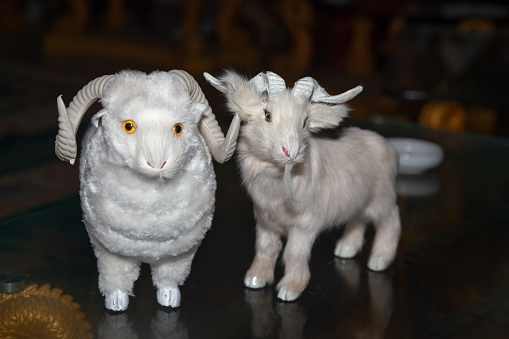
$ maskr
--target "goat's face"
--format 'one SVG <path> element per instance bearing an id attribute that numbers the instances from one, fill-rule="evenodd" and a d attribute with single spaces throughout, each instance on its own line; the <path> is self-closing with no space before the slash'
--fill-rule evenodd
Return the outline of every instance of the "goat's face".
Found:
<path id="1" fill-rule="evenodd" d="M 249 80 L 234 72 L 228 71 L 218 79 L 207 73 L 203 74 L 207 81 L 217 89 L 225 94 L 228 107 L 231 111 L 239 115 L 245 125 L 241 129 L 242 137 L 249 145 L 249 152 L 254 155 L 267 161 L 271 161 L 279 167 L 287 167 L 294 164 L 303 162 L 311 133 L 323 129 L 336 127 L 348 113 L 349 109 L 344 103 L 354 97 L 363 90 L 361 86 L 336 96 L 330 96 L 314 79 L 307 77 L 299 80 L 291 90 L 286 88 L 284 80 L 273 72 L 261 73 Z"/>
<path id="2" fill-rule="evenodd" d="M 196 154 L 199 142 L 197 125 L 204 105 L 193 103 L 186 91 L 173 80 L 163 75 L 159 80 L 155 75 L 144 76 L 134 81 L 129 78 L 116 80 L 106 92 L 102 100 L 105 108 L 93 117 L 93 123 L 101 130 L 106 146 L 108 159 L 119 166 L 125 166 L 141 174 L 152 177 L 171 178 L 180 172 L 192 156 Z"/>
<path id="3" fill-rule="evenodd" d="M 307 141 L 310 134 L 308 127 L 307 99 L 292 96 L 290 91 L 286 90 L 281 92 L 268 94 L 266 93 L 259 93 L 259 100 L 258 104 L 248 107 L 243 107 L 244 114 L 240 114 L 244 124 L 241 130 L 242 136 L 246 142 L 250 145 L 250 151 L 263 160 L 272 162 L 279 167 L 302 162 L 304 158 L 307 145 Z"/>

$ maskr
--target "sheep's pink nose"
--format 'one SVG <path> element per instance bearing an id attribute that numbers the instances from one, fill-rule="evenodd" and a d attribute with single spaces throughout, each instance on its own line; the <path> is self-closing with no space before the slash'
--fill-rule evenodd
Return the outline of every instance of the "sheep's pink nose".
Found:
<path id="1" fill-rule="evenodd" d="M 147 165 L 152 168 L 155 168 L 151 163 L 147 161 Z M 166 164 L 166 161 L 164 161 L 160 168 L 161 169 L 163 169 Z"/>
<path id="2" fill-rule="evenodd" d="M 288 157 L 290 156 L 289 151 L 284 147 L 282 147 L 282 149 L 285 155 Z"/>

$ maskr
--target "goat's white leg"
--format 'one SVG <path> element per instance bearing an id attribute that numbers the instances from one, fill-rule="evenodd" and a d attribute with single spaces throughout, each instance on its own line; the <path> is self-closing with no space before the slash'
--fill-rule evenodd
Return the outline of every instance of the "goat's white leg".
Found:
<path id="1" fill-rule="evenodd" d="M 368 262 L 368 266 L 371 270 L 378 271 L 384 270 L 391 264 L 395 257 L 400 235 L 401 229 L 399 210 L 398 206 L 394 206 L 389 215 L 382 219 L 374 223 L 376 230 L 373 246 Z"/>
<path id="2" fill-rule="evenodd" d="M 94 251 L 97 258 L 97 262 L 99 275 L 99 289 L 101 293 L 105 298 L 105 307 L 110 310 L 117 311 L 123 311 L 127 309 L 129 302 L 129 295 L 132 295 L 132 291 L 134 283 L 139 276 L 140 266 L 140 262 L 131 259 L 126 257 L 119 256 L 110 252 L 98 245 L 94 245 Z"/>
<path id="3" fill-rule="evenodd" d="M 268 228 L 264 227 L 259 223 L 256 229 L 256 235 L 255 256 L 251 265 L 245 276 L 244 283 L 246 287 L 256 289 L 265 287 L 267 283 L 271 284 L 274 280 L 274 269 L 282 245 L 279 234 Z"/>
<path id="4" fill-rule="evenodd" d="M 178 286 L 183 284 L 190 272 L 192 261 L 198 247 L 198 245 L 189 250 L 189 251 L 180 255 L 167 258 L 151 264 L 152 274 L 152 278 L 154 285 L 157 289 L 157 299 L 159 304 L 163 306 L 175 308 L 180 306 L 181 296 L 180 291 Z"/>
<path id="5" fill-rule="evenodd" d="M 334 251 L 334 255 L 341 258 L 351 258 L 355 256 L 359 251 L 362 247 L 364 242 L 364 235 L 366 227 L 366 223 L 359 216 L 350 220 L 346 223 L 343 235 L 337 243 Z"/>
<path id="6" fill-rule="evenodd" d="M 310 273 L 308 263 L 313 243 L 316 235 L 297 228 L 290 229 L 288 236 L 288 240 L 283 255 L 283 259 L 285 267 L 285 274 L 277 286 L 278 294 L 278 298 L 285 301 L 292 301 L 298 298 L 306 287 L 310 278 Z"/>

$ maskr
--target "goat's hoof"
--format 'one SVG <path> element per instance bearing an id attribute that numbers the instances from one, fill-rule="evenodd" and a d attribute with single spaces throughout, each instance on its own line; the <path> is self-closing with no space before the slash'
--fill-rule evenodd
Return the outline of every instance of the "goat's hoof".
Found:
<path id="1" fill-rule="evenodd" d="M 380 256 L 375 256 L 370 258 L 367 265 L 369 269 L 373 270 L 374 271 L 382 271 L 384 270 L 389 266 L 390 262 L 388 262 L 383 258 Z"/>
<path id="2" fill-rule="evenodd" d="M 267 282 L 266 281 L 255 276 L 250 274 L 247 274 L 244 280 L 244 285 L 249 288 L 255 289 L 259 289 L 265 287 Z"/>
<path id="3" fill-rule="evenodd" d="M 126 310 L 128 306 L 129 302 L 129 297 L 127 293 L 118 289 L 110 294 L 106 294 L 105 297 L 105 307 L 110 310 L 118 312 Z"/>
<path id="4" fill-rule="evenodd" d="M 287 286 L 281 286 L 278 293 L 278 299 L 289 302 L 296 300 L 301 295 L 302 291 L 298 291 L 298 292 L 293 290 Z"/>
<path id="5" fill-rule="evenodd" d="M 166 287 L 158 289 L 157 294 L 157 299 L 158 303 L 162 306 L 176 308 L 180 306 L 181 299 L 181 295 L 178 287 L 177 286 L 173 286 L 171 287 Z"/>
<path id="6" fill-rule="evenodd" d="M 339 242 L 336 247 L 334 251 L 334 255 L 338 257 L 347 259 L 350 258 L 354 257 L 357 253 L 357 249 L 356 249 L 352 246 Z"/>

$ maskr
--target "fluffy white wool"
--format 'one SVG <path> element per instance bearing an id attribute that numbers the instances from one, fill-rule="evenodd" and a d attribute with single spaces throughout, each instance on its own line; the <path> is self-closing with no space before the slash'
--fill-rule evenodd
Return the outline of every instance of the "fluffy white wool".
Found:
<path id="1" fill-rule="evenodd" d="M 148 75 L 142 72 L 125 71 L 118 74 L 105 89 L 101 101 L 104 108 L 94 116 L 84 138 L 80 162 L 81 199 L 84 219 L 98 262 L 100 292 L 107 297 L 119 289 L 123 293 L 132 294 L 133 285 L 138 276 L 140 263 L 145 262 L 151 264 L 154 284 L 158 289 L 171 288 L 182 284 L 188 275 L 193 257 L 206 232 L 211 226 L 214 210 L 216 183 L 210 154 L 197 126 L 204 105 L 193 103 L 183 85 L 170 74 L 163 72 L 154 72 Z M 129 135 L 123 128 L 123 123 L 128 120 L 136 122 L 136 130 Z M 177 136 L 173 130 L 176 123 L 182 124 L 182 133 Z"/>
<path id="2" fill-rule="evenodd" d="M 347 116 L 349 108 L 342 103 L 336 104 L 316 102 L 289 89 L 274 92 L 229 70 L 218 79 L 206 76 L 212 85 L 225 94 L 229 109 L 240 116 L 243 122 L 238 143 L 238 161 L 243 181 L 253 201 L 257 227 L 256 254 L 251 267 L 246 274 L 245 283 L 247 287 L 258 288 L 274 281 L 274 268 L 281 246 L 281 236 L 289 237 L 283 255 L 285 274 L 278 286 L 279 298 L 287 301 L 296 299 L 306 287 L 310 277 L 308 261 L 313 243 L 317 235 L 327 228 L 346 224 L 344 235 L 337 244 L 335 254 L 341 257 L 353 257 L 362 247 L 366 223 L 372 221 L 377 230 L 368 265 L 372 270 L 383 270 L 393 261 L 399 239 L 400 223 L 394 184 L 397 168 L 398 154 L 387 141 L 376 133 L 351 127 L 335 133 L 316 134 L 321 130 L 335 127 Z M 315 83 L 314 91 L 320 91 L 320 95 L 328 94 Z"/>

